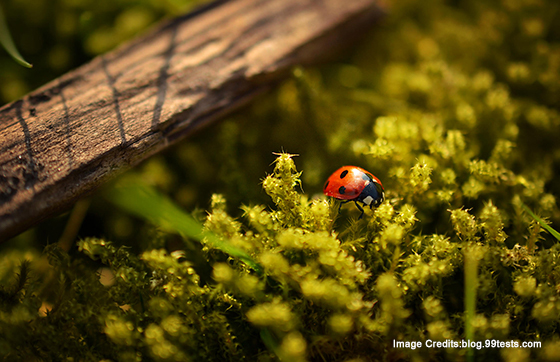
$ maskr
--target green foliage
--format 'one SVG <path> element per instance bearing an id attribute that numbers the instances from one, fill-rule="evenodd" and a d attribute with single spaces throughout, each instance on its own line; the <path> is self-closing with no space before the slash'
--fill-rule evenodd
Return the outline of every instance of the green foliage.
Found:
<path id="1" fill-rule="evenodd" d="M 4 359 L 155 360 L 365 361 L 372 360 L 558 360 L 560 319 L 560 243 L 546 232 L 546 226 L 560 224 L 558 205 L 560 154 L 557 139 L 560 130 L 559 7 L 555 1 L 395 1 L 386 22 L 359 48 L 353 58 L 317 69 L 295 69 L 292 78 L 244 112 L 178 147 L 169 154 L 152 159 L 137 170 L 134 183 L 122 181 L 103 193 L 118 209 L 98 206 L 106 216 L 99 227 L 107 238 L 83 238 L 69 255 L 51 244 L 44 254 L 14 249 L 0 255 L 0 354 Z M 358 210 L 324 198 L 319 191 L 330 172 L 344 164 L 354 164 L 370 170 L 383 181 L 387 201 L 357 220 Z M 392 341 L 463 340 L 542 341 L 542 348 L 395 348 Z M 283 147 L 301 155 L 276 154 L 273 172 L 261 180 L 264 193 L 257 185 L 271 161 L 271 152 Z M 211 200 L 206 215 L 196 208 Z"/>

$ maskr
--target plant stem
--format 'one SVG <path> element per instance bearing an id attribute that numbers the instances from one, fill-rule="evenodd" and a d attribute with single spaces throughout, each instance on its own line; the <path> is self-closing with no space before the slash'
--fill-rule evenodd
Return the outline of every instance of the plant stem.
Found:
<path id="1" fill-rule="evenodd" d="M 476 311 L 476 291 L 478 284 L 478 277 L 477 273 L 479 258 L 479 251 L 477 247 L 469 245 L 464 250 L 464 266 L 465 288 L 465 298 L 464 302 L 465 306 L 465 337 L 468 342 L 473 340 L 474 334 L 473 322 Z M 467 351 L 467 361 L 474 361 L 474 350 L 469 347 Z"/>

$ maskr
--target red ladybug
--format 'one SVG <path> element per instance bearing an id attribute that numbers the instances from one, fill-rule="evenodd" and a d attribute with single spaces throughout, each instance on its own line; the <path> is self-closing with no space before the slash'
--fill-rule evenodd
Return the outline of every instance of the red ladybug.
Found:
<path id="1" fill-rule="evenodd" d="M 325 183 L 323 191 L 326 196 L 330 196 L 340 200 L 345 200 L 343 203 L 354 201 L 357 207 L 361 212 L 360 219 L 364 216 L 364 209 L 357 203 L 360 202 L 372 208 L 381 204 L 384 199 L 384 189 L 380 180 L 369 172 L 361 168 L 354 166 L 343 166 L 332 174 Z"/>

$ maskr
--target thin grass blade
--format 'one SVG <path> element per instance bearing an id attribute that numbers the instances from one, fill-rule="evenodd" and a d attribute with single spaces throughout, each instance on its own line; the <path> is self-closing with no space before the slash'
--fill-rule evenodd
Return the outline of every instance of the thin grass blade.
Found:
<path id="1" fill-rule="evenodd" d="M 147 185 L 136 182 L 129 181 L 122 183 L 108 192 L 107 199 L 114 204 L 130 213 L 142 218 L 160 227 L 165 231 L 179 234 L 200 241 L 204 240 L 213 247 L 229 255 L 242 261 L 258 273 L 262 274 L 262 267 L 243 250 L 230 244 L 216 235 L 204 230 L 201 224 L 166 197 Z"/>
<path id="2" fill-rule="evenodd" d="M 32 68 L 32 64 L 25 61 L 17 49 L 13 41 L 8 28 L 5 18 L 3 10 L 0 4 L 0 43 L 6 50 L 11 57 L 21 65 L 28 68 Z"/>
<path id="3" fill-rule="evenodd" d="M 542 219 L 532 212 L 526 205 L 522 204 L 521 203 L 522 208 L 547 231 L 558 240 L 560 241 L 560 233 L 551 227 Z"/>

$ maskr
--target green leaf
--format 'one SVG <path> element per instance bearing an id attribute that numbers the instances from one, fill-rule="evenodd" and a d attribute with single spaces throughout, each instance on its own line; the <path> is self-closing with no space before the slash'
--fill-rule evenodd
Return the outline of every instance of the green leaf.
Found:
<path id="1" fill-rule="evenodd" d="M 140 217 L 160 227 L 165 231 L 177 233 L 183 236 L 187 236 L 199 241 L 205 240 L 209 244 L 217 249 L 222 251 L 229 255 L 242 261 L 258 273 L 262 274 L 262 267 L 244 251 L 223 240 L 213 233 L 204 230 L 202 225 L 191 216 L 181 209 L 165 196 L 160 194 L 150 187 L 135 181 L 125 181 L 108 191 L 107 199 L 111 202 L 132 214 Z"/>
<path id="2" fill-rule="evenodd" d="M 553 236 L 558 240 L 560 241 L 560 233 L 551 227 L 543 220 L 531 211 L 526 205 L 522 203 L 521 205 L 524 210 L 528 213 L 529 213 L 531 217 L 535 220 L 546 230 Z"/>
<path id="3" fill-rule="evenodd" d="M 0 44 L 4 47 L 11 57 L 15 60 L 21 65 L 28 68 L 32 68 L 32 64 L 25 61 L 15 46 L 6 23 L 4 13 L 0 5 Z"/>

